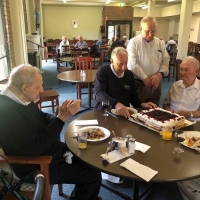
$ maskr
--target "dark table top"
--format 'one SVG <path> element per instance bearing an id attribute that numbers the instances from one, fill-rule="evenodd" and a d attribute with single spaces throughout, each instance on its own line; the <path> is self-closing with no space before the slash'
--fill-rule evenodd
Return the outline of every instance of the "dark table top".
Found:
<path id="1" fill-rule="evenodd" d="M 200 176 L 200 153 L 187 147 L 183 147 L 185 152 L 181 154 L 173 153 L 173 148 L 179 145 L 178 144 L 174 136 L 171 141 L 167 141 L 163 140 L 159 134 L 144 127 L 129 121 L 121 117 L 115 118 L 111 116 L 107 117 L 102 116 L 103 111 L 95 111 L 81 116 L 76 119 L 70 123 L 66 130 L 65 135 L 65 139 L 67 144 L 69 148 L 73 153 L 77 157 L 87 164 L 92 166 L 106 173 L 130 179 L 135 180 L 142 181 L 142 179 L 130 172 L 124 168 L 120 167 L 120 164 L 130 157 L 125 158 L 114 163 L 110 164 L 106 164 L 102 162 L 100 155 L 106 152 L 106 148 L 111 140 L 113 136 L 111 132 L 110 137 L 105 140 L 101 141 L 93 142 L 88 142 L 87 148 L 83 150 L 79 150 L 76 139 L 72 139 L 71 137 L 74 136 L 73 130 L 77 130 L 84 126 L 75 126 L 74 124 L 76 120 L 82 120 L 97 119 L 100 126 L 107 128 L 109 131 L 114 130 L 117 136 L 125 137 L 127 134 L 131 134 L 137 141 L 152 146 L 146 153 L 136 151 L 134 155 L 130 156 L 134 160 L 153 169 L 158 171 L 158 174 L 150 181 L 154 182 L 158 182 L 177 181 L 191 179 Z M 183 128 L 182 130 L 194 131 L 200 130 L 200 122 L 191 126 Z"/>

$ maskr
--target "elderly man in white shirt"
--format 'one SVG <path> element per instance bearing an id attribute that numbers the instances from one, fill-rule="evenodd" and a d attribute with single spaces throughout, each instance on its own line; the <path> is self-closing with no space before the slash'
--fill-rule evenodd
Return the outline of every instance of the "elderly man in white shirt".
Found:
<path id="1" fill-rule="evenodd" d="M 141 21 L 141 34 L 131 39 L 128 44 L 127 49 L 129 58 L 128 59 L 128 69 L 132 71 L 135 76 L 136 83 L 138 88 L 138 94 L 140 99 L 144 102 L 148 102 L 150 101 L 158 105 L 159 105 L 159 102 L 161 94 L 161 89 L 162 87 L 161 82 L 162 78 L 168 76 L 169 60 L 169 56 L 163 43 L 160 39 L 154 36 L 156 32 L 157 27 L 157 23 L 155 18 L 150 16 L 146 16 Z"/>
<path id="2" fill-rule="evenodd" d="M 62 42 L 61 40 L 59 47 L 61 55 L 65 50 L 64 46 L 69 46 L 69 41 L 68 41 L 66 36 L 62 36 Z"/>
<path id="3" fill-rule="evenodd" d="M 124 46 L 127 47 L 129 42 L 128 38 L 126 37 L 128 36 L 123 36 Z"/>
<path id="4" fill-rule="evenodd" d="M 168 92 L 163 104 L 163 107 L 167 110 L 173 111 L 179 113 L 179 114 L 184 116 L 187 118 L 200 118 L 200 80 L 196 78 L 198 74 L 199 70 L 199 62 L 196 58 L 189 56 L 184 59 L 183 60 L 180 66 L 180 76 L 181 80 L 178 81 L 172 84 L 172 85 Z"/>
<path id="5" fill-rule="evenodd" d="M 188 118 L 194 119 L 196 118 L 200 118 L 200 81 L 196 78 L 198 74 L 199 70 L 199 61 L 193 57 L 189 56 L 184 59 L 183 60 L 180 66 L 180 78 L 182 79 L 172 84 L 171 88 L 170 88 L 164 101 L 163 107 L 167 110 L 174 111 Z M 199 200 L 200 198 L 200 178 L 196 178 L 191 180 L 183 181 L 177 183 L 180 191 L 182 194 L 184 200 Z"/>

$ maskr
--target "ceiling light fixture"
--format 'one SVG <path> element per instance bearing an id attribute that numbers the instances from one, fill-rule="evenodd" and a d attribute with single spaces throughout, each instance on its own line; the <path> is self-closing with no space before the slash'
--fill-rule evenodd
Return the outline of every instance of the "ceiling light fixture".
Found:
<path id="1" fill-rule="evenodd" d="M 176 0 L 168 0 L 168 2 L 172 2 Z"/>
<path id="2" fill-rule="evenodd" d="M 109 4 L 110 2 L 110 0 L 108 0 L 104 3 Z"/>
<path id="3" fill-rule="evenodd" d="M 67 1 L 68 0 L 63 0 L 63 3 L 66 3 Z"/>

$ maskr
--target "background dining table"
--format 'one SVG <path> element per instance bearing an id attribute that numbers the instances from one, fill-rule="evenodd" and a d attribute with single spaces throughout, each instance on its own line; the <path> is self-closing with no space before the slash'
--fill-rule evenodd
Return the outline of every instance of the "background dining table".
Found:
<path id="1" fill-rule="evenodd" d="M 102 111 L 94 111 L 81 116 L 76 119 L 70 123 L 66 130 L 65 135 L 65 140 L 69 148 L 73 154 L 85 163 L 100 170 L 101 171 L 115 176 L 119 176 L 128 179 L 130 179 L 136 182 L 144 182 L 141 178 L 127 170 L 119 165 L 129 158 L 129 157 L 115 162 L 111 164 L 106 164 L 102 160 L 100 155 L 105 153 L 108 146 L 108 142 L 112 140 L 113 135 L 111 134 L 107 139 L 100 141 L 96 141 L 88 142 L 87 148 L 81 151 L 78 147 L 77 140 L 71 137 L 75 136 L 74 130 L 78 130 L 84 126 L 76 126 L 75 123 L 78 120 L 89 120 L 98 119 L 98 126 L 104 127 L 110 131 L 114 130 L 116 135 L 125 138 L 127 134 L 131 134 L 137 141 L 145 144 L 151 146 L 151 147 L 148 151 L 144 153 L 137 151 L 132 155 L 130 157 L 141 164 L 149 167 L 159 172 L 150 181 L 150 183 L 169 182 L 174 182 L 192 179 L 200 176 L 200 172 L 199 168 L 200 164 L 200 153 L 193 149 L 184 146 L 184 153 L 178 154 L 173 152 L 174 147 L 179 146 L 174 136 L 173 135 L 172 140 L 169 141 L 163 140 L 160 134 L 145 127 L 137 124 L 119 116 L 116 118 L 112 116 L 104 117 Z M 200 123 L 197 123 L 190 126 L 182 128 L 182 130 L 189 131 L 196 131 L 200 130 Z M 139 199 L 138 194 L 138 188 L 135 189 L 134 194 L 135 199 Z"/>
<path id="2" fill-rule="evenodd" d="M 97 70 L 89 69 L 91 70 L 85 70 L 86 75 L 85 78 L 82 78 L 80 75 L 80 70 L 76 70 L 66 71 L 61 73 L 57 75 L 57 77 L 59 80 L 72 82 L 77 83 L 88 83 L 88 107 L 85 109 L 90 109 L 91 107 L 91 85 L 94 81 L 96 76 Z"/>

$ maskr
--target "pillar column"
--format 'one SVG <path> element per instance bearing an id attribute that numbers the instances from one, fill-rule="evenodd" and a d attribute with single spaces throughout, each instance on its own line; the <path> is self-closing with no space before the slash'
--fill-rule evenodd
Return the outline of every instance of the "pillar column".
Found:
<path id="1" fill-rule="evenodd" d="M 197 28 L 196 26 L 197 30 L 198 28 L 197 35 L 197 44 L 200 44 L 200 18 L 199 21 Z"/>
<path id="2" fill-rule="evenodd" d="M 190 31 L 192 15 L 193 4 L 193 0 L 182 0 L 181 8 L 180 21 L 179 29 L 178 40 L 178 51 L 177 58 L 181 59 L 187 56 L 188 46 Z"/>
<path id="3" fill-rule="evenodd" d="M 149 0 L 148 1 L 148 7 L 147 14 L 148 16 L 152 16 L 155 17 L 156 15 L 156 5 L 155 1 Z"/>

